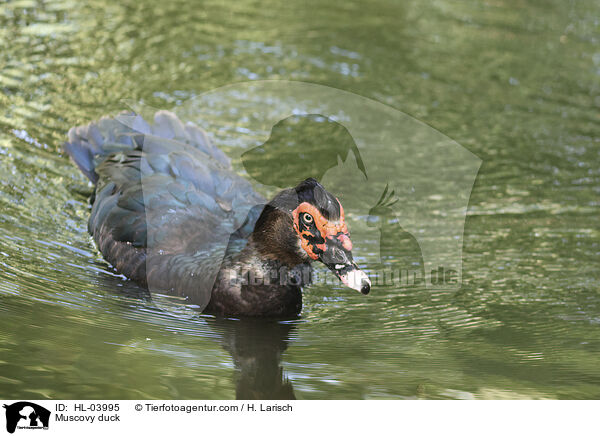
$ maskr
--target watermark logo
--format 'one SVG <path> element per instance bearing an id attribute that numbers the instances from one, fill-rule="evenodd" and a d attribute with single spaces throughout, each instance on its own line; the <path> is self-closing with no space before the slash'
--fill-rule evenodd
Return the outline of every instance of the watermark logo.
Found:
<path id="1" fill-rule="evenodd" d="M 406 114 L 382 103 L 334 88 L 301 82 L 281 81 L 256 81 L 230 85 L 201 94 L 170 110 L 175 116 L 145 106 L 133 105 L 136 115 L 116 118 L 125 126 L 142 135 L 144 154 L 140 161 L 146 225 L 148 288 L 159 292 L 165 289 L 165 273 L 150 273 L 164 257 L 193 242 L 200 249 L 189 251 L 176 265 L 182 270 L 180 288 L 196 290 L 191 299 L 200 309 L 206 306 L 228 250 L 251 233 L 261 210 L 274 195 L 306 178 L 315 179 L 339 199 L 343 207 L 351 236 L 355 263 L 365 271 L 376 286 L 415 286 L 456 291 L 461 285 L 463 232 L 470 194 L 482 160 L 444 134 Z M 156 207 L 162 194 L 172 196 L 172 207 Z M 312 274 L 308 282 L 327 282 L 329 276 Z M 254 280 L 236 272 L 232 280 Z M 295 276 L 280 273 L 277 279 L 295 280 Z"/>
<path id="2" fill-rule="evenodd" d="M 8 405 L 4 405 L 6 417 L 6 429 L 10 434 L 14 433 L 16 429 L 25 429 L 29 430 L 42 429 L 48 429 L 51 412 L 45 408 L 32 402 L 22 401 Z"/>

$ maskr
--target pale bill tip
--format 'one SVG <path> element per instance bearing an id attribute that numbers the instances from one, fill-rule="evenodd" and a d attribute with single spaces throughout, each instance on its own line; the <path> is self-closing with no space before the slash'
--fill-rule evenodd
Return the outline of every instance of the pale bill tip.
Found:
<path id="1" fill-rule="evenodd" d="M 363 281 L 366 281 L 371 287 L 371 282 L 366 273 L 359 269 L 355 269 L 340 277 L 341 281 L 350 288 L 360 292 L 363 287 Z"/>

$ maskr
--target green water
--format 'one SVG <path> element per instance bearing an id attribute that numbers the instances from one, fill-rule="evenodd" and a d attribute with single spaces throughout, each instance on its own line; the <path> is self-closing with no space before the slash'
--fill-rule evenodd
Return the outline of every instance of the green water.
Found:
<path id="1" fill-rule="evenodd" d="M 0 3 L 0 398 L 289 398 L 309 399 L 406 398 L 600 398 L 600 220 L 600 5 L 593 1 L 472 1 L 270 2 L 149 2 L 93 0 L 89 2 L 21 0 Z M 256 79 L 300 80 L 346 90 L 386 104 L 415 117 L 463 145 L 483 160 L 469 203 L 463 243 L 463 284 L 458 292 L 435 292 L 417 287 L 374 289 L 367 298 L 337 286 L 314 286 L 306 291 L 301 319 L 282 324 L 227 321 L 164 310 L 135 285 L 114 274 L 96 250 L 86 231 L 90 188 L 76 168 L 58 152 L 68 128 L 125 109 L 122 99 L 161 108 L 183 105 L 191 98 L 222 85 Z"/>

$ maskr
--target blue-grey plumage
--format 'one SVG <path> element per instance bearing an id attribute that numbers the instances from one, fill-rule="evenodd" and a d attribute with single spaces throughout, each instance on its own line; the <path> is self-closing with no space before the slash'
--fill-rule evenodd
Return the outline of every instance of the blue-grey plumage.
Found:
<path id="1" fill-rule="evenodd" d="M 123 114 L 116 118 L 103 118 L 96 123 L 72 128 L 68 133 L 69 140 L 63 147 L 82 171 L 97 186 L 88 228 L 106 259 L 120 272 L 146 286 L 188 295 L 202 305 L 206 303 L 230 236 L 244 221 L 251 207 L 264 203 L 264 199 L 253 191 L 249 183 L 232 172 L 229 159 L 222 151 L 212 145 L 205 132 L 193 124 L 184 125 L 173 113 L 158 111 L 152 126 L 135 114 Z M 193 277 L 197 283 L 187 283 L 191 288 L 184 291 L 176 288 L 182 277 Z"/>

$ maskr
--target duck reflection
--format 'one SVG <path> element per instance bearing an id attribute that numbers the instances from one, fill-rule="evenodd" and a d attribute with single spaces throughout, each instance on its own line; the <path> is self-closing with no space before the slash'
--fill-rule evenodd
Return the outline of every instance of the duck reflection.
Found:
<path id="1" fill-rule="evenodd" d="M 293 385 L 287 378 L 281 363 L 282 356 L 292 341 L 297 325 L 294 320 L 282 320 L 255 318 L 235 319 L 221 318 L 210 315 L 200 315 L 204 337 L 212 337 L 231 357 L 235 368 L 234 379 L 236 387 L 236 399 L 257 400 L 284 400 L 295 399 Z M 183 316 L 198 320 L 197 315 L 192 315 L 196 310 L 188 308 L 180 301 L 171 301 L 168 297 L 160 299 L 130 281 L 124 281 L 117 277 L 102 277 L 102 281 L 108 291 L 127 298 L 115 302 L 125 311 L 132 310 L 131 299 L 138 300 L 144 305 L 152 302 L 162 313 L 170 313 L 179 318 Z M 135 314 L 140 312 L 134 307 Z"/>
<path id="2" fill-rule="evenodd" d="M 270 320 L 252 319 L 245 319 L 239 320 L 216 318 L 208 318 L 207 322 L 211 329 L 220 332 L 219 341 L 223 348 L 231 355 L 235 368 L 236 399 L 257 400 L 276 400 L 295 399 L 293 387 L 291 383 L 287 378 L 281 364 L 282 355 L 287 348 L 290 339 L 290 335 L 296 327 L 293 323 Z"/>

